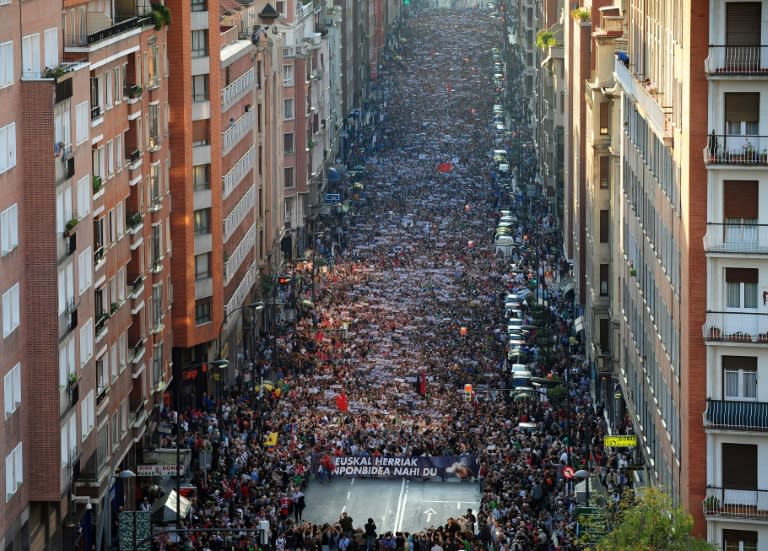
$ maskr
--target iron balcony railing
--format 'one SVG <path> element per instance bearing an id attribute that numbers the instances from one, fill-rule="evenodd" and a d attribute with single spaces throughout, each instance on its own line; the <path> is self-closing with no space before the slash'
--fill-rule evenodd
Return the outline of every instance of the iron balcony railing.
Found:
<path id="1" fill-rule="evenodd" d="M 704 515 L 735 518 L 768 520 L 768 490 L 760 489 L 734 489 L 715 486 L 708 486 L 706 490 L 706 496 L 702 503 Z"/>
<path id="2" fill-rule="evenodd" d="M 707 145 L 703 150 L 704 162 L 709 165 L 715 164 L 764 166 L 768 164 L 768 136 L 717 134 L 712 133 L 708 136 Z"/>
<path id="3" fill-rule="evenodd" d="M 709 56 L 705 61 L 705 69 L 708 74 L 731 75 L 743 75 L 768 74 L 768 45 L 731 46 L 727 45 L 709 45 Z"/>
<path id="4" fill-rule="evenodd" d="M 768 343 L 768 315 L 751 311 L 707 311 L 705 323 L 702 327 L 704 341 L 724 341 L 738 343 Z"/>
<path id="5" fill-rule="evenodd" d="M 740 223 L 719 223 L 707 222 L 707 229 L 704 239 L 704 249 L 708 252 L 760 253 L 768 253 L 768 224 L 761 224 L 744 222 Z"/>
<path id="6" fill-rule="evenodd" d="M 704 417 L 704 427 L 749 431 L 768 431 L 768 402 L 727 400 L 716 400 L 708 399 Z"/>

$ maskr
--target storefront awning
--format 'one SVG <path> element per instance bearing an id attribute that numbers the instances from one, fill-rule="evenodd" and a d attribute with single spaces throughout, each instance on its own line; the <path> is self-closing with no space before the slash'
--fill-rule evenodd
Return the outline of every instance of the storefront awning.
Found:
<path id="1" fill-rule="evenodd" d="M 175 490 L 171 490 L 166 496 L 160 499 L 153 505 L 152 512 L 152 517 L 155 522 L 170 522 L 175 521 L 176 517 L 177 495 Z M 188 515 L 191 504 L 190 500 L 182 496 L 179 496 L 179 503 L 180 517 L 184 518 Z"/>

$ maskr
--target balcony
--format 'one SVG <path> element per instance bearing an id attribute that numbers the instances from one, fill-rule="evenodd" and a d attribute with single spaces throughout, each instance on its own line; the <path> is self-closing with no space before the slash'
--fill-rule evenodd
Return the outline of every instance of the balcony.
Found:
<path id="1" fill-rule="evenodd" d="M 768 431 L 768 402 L 719 400 L 708 399 L 704 417 L 704 428 L 711 428 L 747 431 Z"/>
<path id="2" fill-rule="evenodd" d="M 136 0 L 128 3 L 128 11 L 124 13 L 119 13 L 113 17 L 103 12 L 88 12 L 84 32 L 65 35 L 64 40 L 65 49 L 87 47 L 115 36 L 154 24 L 152 17 L 148 15 L 135 15 L 139 13 L 146 13 L 151 9 L 148 1 L 144 7 L 144 0 Z"/>
<path id="3" fill-rule="evenodd" d="M 702 328 L 705 342 L 718 342 L 739 344 L 752 343 L 768 343 L 768 314 L 762 314 L 749 311 L 718 312 L 708 311 L 706 317 L 706 321 Z"/>
<path id="4" fill-rule="evenodd" d="M 751 254 L 763 254 L 768 253 L 768 224 L 734 223 L 715 223 L 709 222 L 707 226 L 707 231 L 703 240 L 705 252 Z"/>
<path id="5" fill-rule="evenodd" d="M 255 84 L 255 70 L 251 68 L 221 91 L 221 108 L 222 112 L 226 112 L 236 102 L 244 96 L 248 91 L 252 90 Z"/>
<path id="6" fill-rule="evenodd" d="M 107 332 L 107 327 L 109 318 L 109 314 L 103 311 L 99 316 L 96 322 L 95 327 L 95 338 L 97 342 L 105 336 Z"/>
<path id="7" fill-rule="evenodd" d="M 59 337 L 63 338 L 76 328 L 78 323 L 78 314 L 77 305 L 73 302 L 68 305 L 64 313 L 60 314 L 58 318 Z"/>
<path id="8" fill-rule="evenodd" d="M 659 105 L 660 95 L 650 91 L 637 79 L 641 76 L 633 75 L 627 66 L 616 57 L 614 67 L 614 75 L 617 81 L 621 86 L 637 103 L 642 112 L 646 115 L 646 120 L 651 126 L 655 134 L 661 138 L 666 146 L 671 146 L 673 138 L 671 122 L 671 116 Z"/>
<path id="9" fill-rule="evenodd" d="M 709 45 L 709 54 L 705 62 L 705 72 L 711 76 L 738 76 L 761 75 L 768 76 L 768 46 L 764 45 L 739 46 L 721 45 Z"/>
<path id="10" fill-rule="evenodd" d="M 768 520 L 768 490 L 754 489 L 734 489 L 712 486 L 708 486 L 706 490 L 706 497 L 702 503 L 704 515 L 708 517 L 713 516 L 724 518 Z"/>
<path id="11" fill-rule="evenodd" d="M 131 364 L 135 367 L 140 365 L 144 357 L 146 350 L 145 343 L 145 339 L 141 337 L 128 351 L 129 355 Z"/>
<path id="12" fill-rule="evenodd" d="M 128 295 L 131 300 L 131 305 L 133 309 L 143 299 L 144 283 L 144 277 L 141 275 L 139 275 L 129 284 Z"/>
<path id="13" fill-rule="evenodd" d="M 75 172 L 75 159 L 72 153 L 71 146 L 59 146 L 58 151 L 55 151 L 55 170 L 56 184 L 60 184 L 74 176 Z"/>
<path id="14" fill-rule="evenodd" d="M 737 165 L 746 167 L 753 166 L 768 166 L 768 136 L 723 135 L 714 133 L 709 135 L 707 146 L 703 151 L 704 162 L 708 165 Z"/>
<path id="15" fill-rule="evenodd" d="M 255 115 L 256 111 L 252 109 L 243 114 L 237 121 L 232 121 L 228 128 L 222 134 L 222 155 L 229 153 L 240 140 L 250 132 L 252 133 L 256 119 Z"/>

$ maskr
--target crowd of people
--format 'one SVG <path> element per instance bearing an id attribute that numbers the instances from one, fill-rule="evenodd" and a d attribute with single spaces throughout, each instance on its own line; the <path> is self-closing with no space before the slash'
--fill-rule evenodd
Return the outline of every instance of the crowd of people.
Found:
<path id="1" fill-rule="evenodd" d="M 588 393 L 588 375 L 578 357 L 580 344 L 572 326 L 573 307 L 559 289 L 569 275 L 553 215 L 536 182 L 535 149 L 530 144 L 526 107 L 515 100 L 515 80 L 501 96 L 490 85 L 491 50 L 503 42 L 498 22 L 476 11 L 426 9 L 400 29 L 396 55 L 389 58 L 376 125 L 359 129 L 353 157 L 366 162 L 348 212 L 333 221 L 343 231 L 327 231 L 314 242 L 312 274 L 296 271 L 291 294 L 298 313 L 278 337 L 263 335 L 253 369 L 218 396 L 207 397 L 195 408 L 178 414 L 185 445 L 192 449 L 194 495 L 185 527 L 228 529 L 224 532 L 189 533 L 185 540 L 186 549 L 254 549 L 259 540 L 246 530 L 270 522 L 270 549 L 336 551 L 568 550 L 577 548 L 573 488 L 564 475 L 564 467 L 591 468 L 599 481 L 618 489 L 628 483 L 626 460 L 601 448 L 605 426 Z M 375 518 L 353 520 L 354 512 L 324 524 L 304 520 L 305 487 L 334 479 L 334 456 L 473 456 L 478 469 L 466 475 L 480 484 L 481 507 L 413 533 L 392 533 L 376 527 Z M 538 279 L 523 308 L 533 330 L 526 351 L 532 375 L 569 381 L 566 400 L 557 403 L 543 395 L 524 400 L 509 399 L 505 357 L 503 297 L 511 289 L 529 287 L 530 279 Z M 506 102 L 521 149 L 516 169 L 506 175 L 497 173 L 489 155 L 493 149 L 510 145 L 511 135 L 498 135 L 489 122 L 493 104 Z M 493 232 L 500 209 L 513 209 L 518 221 L 514 234 L 519 245 L 512 258 L 496 255 Z M 477 390 L 469 400 L 462 389 L 467 382 Z M 506 180 L 518 189 L 510 196 L 501 184 Z"/>

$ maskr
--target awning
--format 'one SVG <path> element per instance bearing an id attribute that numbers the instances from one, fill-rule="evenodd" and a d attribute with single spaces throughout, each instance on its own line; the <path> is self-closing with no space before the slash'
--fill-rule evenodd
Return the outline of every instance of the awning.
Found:
<path id="1" fill-rule="evenodd" d="M 569 282 L 561 288 L 561 290 L 563 294 L 565 297 L 568 293 L 572 293 L 574 290 L 573 284 Z"/>
<path id="2" fill-rule="evenodd" d="M 175 521 L 176 517 L 177 494 L 175 490 L 171 490 L 168 495 L 154 503 L 152 510 L 152 517 L 155 522 L 170 522 Z M 188 515 L 191 504 L 190 500 L 182 496 L 179 496 L 180 517 L 184 518 Z"/>

